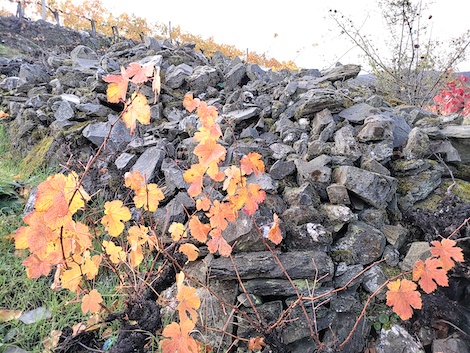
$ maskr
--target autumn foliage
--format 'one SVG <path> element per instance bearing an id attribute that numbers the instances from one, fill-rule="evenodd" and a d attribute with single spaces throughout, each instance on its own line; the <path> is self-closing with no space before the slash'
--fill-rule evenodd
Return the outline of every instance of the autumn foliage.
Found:
<path id="1" fill-rule="evenodd" d="M 267 196 L 258 183 L 249 183 L 264 173 L 265 166 L 260 154 L 252 152 L 234 159 L 230 165 L 222 166 L 228 152 L 220 142 L 222 134 L 218 110 L 188 93 L 182 102 L 189 114 L 195 114 L 199 120 L 198 128 L 192 137 L 197 144 L 193 151 L 198 161 L 186 169 L 183 175 L 188 195 L 195 200 L 195 212 L 187 214 L 187 223 L 174 222 L 168 225 L 167 236 L 159 234 L 151 216 L 165 200 L 164 190 L 136 170 L 125 173 L 123 181 L 130 197 L 126 201 L 112 200 L 105 202 L 99 218 L 93 218 L 88 208 L 91 198 L 82 185 L 90 164 L 81 175 L 72 171 L 67 174 L 54 174 L 39 184 L 33 211 L 24 217 L 25 225 L 17 230 L 14 238 L 16 249 L 28 250 L 29 254 L 23 261 L 28 278 L 36 278 L 55 272 L 52 289 L 64 288 L 76 293 L 84 313 L 103 314 L 103 308 L 109 309 L 95 285 L 95 280 L 102 269 L 106 268 L 116 275 L 123 286 L 125 281 L 152 270 L 146 267 L 144 260 L 154 258 L 156 253 L 171 259 L 175 251 L 185 254 L 187 261 L 196 261 L 204 244 L 211 254 L 230 257 L 233 249 L 224 236 L 225 230 L 242 212 L 253 217 Z M 418 286 L 426 293 L 431 293 L 439 286 L 448 286 L 448 271 L 458 262 L 464 261 L 462 251 L 451 238 L 432 242 L 431 257 L 423 261 L 417 261 L 409 279 L 403 273 L 388 283 L 387 304 L 404 320 L 411 318 L 414 310 L 423 307 Z M 120 73 L 109 75 L 103 78 L 108 83 L 107 96 L 110 102 L 123 103 L 123 110 L 120 115 L 132 135 L 138 123 L 150 124 L 150 107 L 147 99 L 140 91 L 144 84 L 151 84 L 156 102 L 160 93 L 160 71 L 151 63 L 145 64 L 133 63 L 126 68 L 122 67 Z M 196 289 L 187 284 L 183 269 L 176 276 L 177 293 L 175 298 L 178 321 L 169 323 L 161 333 L 160 349 L 164 353 L 197 353 L 208 349 L 191 335 L 199 323 L 198 312 L 201 302 Z M 279 245 L 283 239 L 279 217 L 273 213 L 273 220 L 265 232 L 258 231 L 268 249 L 272 250 L 269 244 Z M 250 350 L 261 350 L 265 344 L 263 336 L 246 339 Z M 138 295 L 139 287 L 128 284 L 126 288 L 134 288 L 127 295 Z M 138 88 L 129 95 L 128 90 L 131 82 Z M 306 299 L 299 294 L 299 306 Z M 212 190 L 219 190 L 216 198 Z M 91 163 L 99 156 L 100 149 Z"/>
<path id="2" fill-rule="evenodd" d="M 433 98 L 434 104 L 427 108 L 435 113 L 445 115 L 459 113 L 466 117 L 470 116 L 470 86 L 468 83 L 468 77 L 462 75 L 448 82 L 438 95 Z"/>
<path id="3" fill-rule="evenodd" d="M 387 301 L 387 305 L 391 306 L 394 312 L 404 320 L 411 318 L 413 314 L 413 309 L 421 309 L 422 306 L 421 295 L 417 289 L 419 285 L 424 292 L 428 294 L 436 290 L 438 285 L 443 286 L 448 286 L 448 279 L 447 272 L 454 267 L 455 262 L 464 262 L 462 249 L 456 246 L 456 242 L 450 239 L 445 238 L 440 241 L 433 241 L 431 249 L 432 257 L 426 259 L 425 261 L 419 260 L 415 263 L 412 273 L 412 277 L 413 281 L 406 279 L 398 279 L 388 284 Z"/>
<path id="4" fill-rule="evenodd" d="M 24 218 L 25 226 L 18 229 L 15 235 L 15 245 L 17 249 L 27 249 L 30 255 L 23 261 L 28 277 L 35 278 L 46 276 L 55 271 L 53 289 L 64 288 L 77 293 L 81 300 L 82 312 L 100 313 L 105 305 L 102 296 L 94 286 L 94 280 L 104 266 L 109 268 L 122 279 L 121 271 L 139 272 L 145 256 L 152 256 L 152 251 L 166 252 L 162 235 L 157 235 L 155 225 L 144 219 L 133 219 L 130 207 L 138 208 L 142 214 L 155 212 L 165 197 L 163 191 L 157 184 L 149 183 L 146 176 L 135 170 L 125 174 L 123 182 L 130 191 L 133 203 L 127 204 L 120 200 L 105 201 L 100 220 L 90 222 L 79 220 L 80 216 L 89 212 L 87 206 L 91 198 L 82 186 L 83 177 L 74 172 L 53 175 L 39 185 L 33 211 Z M 264 172 L 264 164 L 260 154 L 254 153 L 242 156 L 236 164 L 221 169 L 220 163 L 225 159 L 227 151 L 218 141 L 221 136 L 217 109 L 187 94 L 183 103 L 189 112 L 196 112 L 201 124 L 193 139 L 199 143 L 193 151 L 199 161 L 184 172 L 184 179 L 188 184 L 188 194 L 196 200 L 196 212 L 190 215 L 186 224 L 174 222 L 168 228 L 168 232 L 178 251 L 186 255 L 189 262 L 198 259 L 200 244 L 206 244 L 210 252 L 230 257 L 232 249 L 224 238 L 224 231 L 230 223 L 236 220 L 240 211 L 252 216 L 267 196 L 259 185 L 248 183 L 247 176 L 253 174 L 257 176 Z M 132 135 L 137 123 L 149 124 L 150 108 L 147 99 L 139 89 L 150 80 L 156 100 L 160 92 L 159 70 L 151 64 L 132 63 L 126 68 L 122 67 L 120 74 L 109 75 L 103 78 L 109 85 L 107 91 L 108 100 L 115 103 L 120 102 L 125 105 L 120 116 Z M 200 300 L 196 293 L 196 289 L 184 284 L 184 273 L 177 275 L 178 292 L 176 297 L 179 320 L 166 326 L 162 333 L 161 349 L 163 353 L 178 352 L 199 352 L 200 344 L 190 336 L 197 323 Z M 275 214 L 268 237 L 275 245 L 283 241 L 278 218 Z M 227 193 L 223 199 L 214 199 L 210 193 L 216 187 Z M 137 86 L 137 90 L 128 96 L 129 82 Z M 263 341 L 255 341 L 254 346 L 259 347 Z"/>

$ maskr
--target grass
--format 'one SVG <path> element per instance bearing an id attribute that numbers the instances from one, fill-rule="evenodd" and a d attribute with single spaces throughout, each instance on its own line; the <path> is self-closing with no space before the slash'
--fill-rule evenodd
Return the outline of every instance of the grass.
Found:
<path id="1" fill-rule="evenodd" d="M 26 275 L 22 261 L 28 254 L 24 251 L 15 250 L 13 235 L 17 228 L 23 225 L 22 221 L 24 204 L 26 200 L 22 198 L 21 193 L 29 188 L 33 187 L 55 172 L 42 168 L 36 169 L 32 175 L 28 176 L 28 180 L 23 180 L 20 171 L 21 160 L 9 149 L 8 135 L 3 125 L 0 125 L 0 179 L 0 203 L 0 251 L 0 310 L 19 310 L 24 312 L 42 307 L 50 313 L 50 317 L 39 320 L 31 324 L 26 324 L 17 319 L 4 322 L 0 321 L 0 353 L 10 346 L 16 346 L 33 353 L 42 352 L 44 348 L 42 342 L 45 338 L 49 337 L 53 330 L 62 330 L 87 319 L 81 312 L 80 303 L 74 301 L 75 294 L 67 290 L 52 291 L 50 287 L 53 282 L 53 273 L 46 277 L 30 280 Z M 102 284 L 99 289 L 107 303 L 111 303 L 115 298 L 115 286 L 107 278 Z"/>
<path id="2" fill-rule="evenodd" d="M 22 264 L 23 259 L 29 254 L 24 250 L 15 250 L 13 236 L 16 230 L 23 225 L 23 211 L 29 189 L 35 186 L 57 171 L 41 167 L 37 168 L 30 174 L 26 175 L 21 173 L 22 161 L 15 152 L 9 148 L 9 137 L 3 125 L 0 124 L 0 184 L 0 211 L 0 313 L 4 310 L 19 310 L 23 312 L 45 307 L 50 315 L 31 324 L 26 324 L 17 319 L 4 322 L 0 319 L 0 353 L 10 346 L 15 346 L 32 353 L 44 352 L 43 340 L 49 337 L 54 330 L 62 331 L 65 327 L 70 327 L 81 322 L 86 322 L 87 316 L 82 314 L 80 302 L 75 301 L 75 294 L 67 290 L 53 291 L 50 287 L 53 282 L 54 271 L 49 276 L 36 279 L 29 279 Z M 117 311 L 123 308 L 123 296 L 116 294 L 117 278 L 103 275 L 95 280 L 96 287 L 102 295 L 108 307 L 117 300 Z M 100 329 L 100 333 L 107 332 L 108 335 L 117 332 L 117 322 Z M 91 209 L 103 209 L 102 205 L 104 201 L 96 198 L 90 206 Z"/>
<path id="3" fill-rule="evenodd" d="M 33 186 L 46 178 L 49 171 L 42 169 L 37 169 L 28 181 L 21 181 L 19 167 L 21 160 L 9 149 L 8 136 L 4 126 L 0 125 L 0 153 L 2 157 L 0 161 L 0 297 L 0 310 L 20 310 L 24 312 L 42 307 L 46 308 L 52 316 L 48 319 L 42 319 L 30 324 L 25 324 L 19 320 L 13 320 L 6 322 L 0 322 L 0 352 L 10 346 L 17 346 L 30 352 L 42 352 L 42 340 L 48 336 L 52 330 L 59 330 L 69 325 L 73 322 L 79 322 L 82 318 L 79 305 L 66 305 L 75 295 L 66 291 L 53 292 L 50 288 L 52 281 L 51 277 L 42 278 L 33 280 L 28 279 L 21 263 L 26 254 L 15 251 L 12 235 L 18 227 L 22 225 L 22 217 L 24 200 L 20 196 L 21 191 Z"/>

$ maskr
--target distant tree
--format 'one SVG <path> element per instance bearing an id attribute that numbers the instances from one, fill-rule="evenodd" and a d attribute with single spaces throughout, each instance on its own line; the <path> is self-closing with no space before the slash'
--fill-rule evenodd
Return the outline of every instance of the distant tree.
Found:
<path id="1" fill-rule="evenodd" d="M 424 1 L 400 0 L 379 0 L 379 5 L 386 30 L 380 32 L 389 35 L 385 37 L 375 38 L 371 35 L 363 32 L 362 26 L 358 27 L 352 20 L 337 10 L 330 10 L 330 15 L 340 29 L 342 34 L 346 35 L 363 53 L 367 63 L 377 77 L 378 88 L 394 100 L 420 106 L 426 106 L 435 95 L 438 89 L 447 79 L 447 73 L 459 63 L 463 61 L 468 53 L 470 42 L 470 30 L 446 44 L 434 39 L 431 32 L 432 14 L 425 14 L 428 7 Z M 388 56 L 380 47 L 380 43 L 385 43 L 390 52 Z"/>

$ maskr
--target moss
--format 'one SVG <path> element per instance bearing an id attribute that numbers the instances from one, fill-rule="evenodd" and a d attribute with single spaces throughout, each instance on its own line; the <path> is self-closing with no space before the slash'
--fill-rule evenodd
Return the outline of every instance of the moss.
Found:
<path id="1" fill-rule="evenodd" d="M 347 250 L 333 250 L 331 254 L 331 257 L 337 262 L 346 262 L 347 264 L 351 264 L 355 263 L 353 254 L 351 252 Z"/>
<path id="2" fill-rule="evenodd" d="M 442 181 L 440 185 L 438 190 L 437 190 L 424 200 L 417 202 L 414 207 L 424 209 L 435 210 L 439 201 L 445 194 L 448 188 L 452 183 L 452 181 L 448 179 Z M 456 179 L 456 186 L 453 187 L 452 192 L 460 198 L 463 203 L 470 203 L 470 182 L 464 181 L 465 180 Z"/>
<path id="3" fill-rule="evenodd" d="M 398 275 L 402 272 L 400 268 L 394 267 L 392 267 L 384 263 L 383 262 L 380 266 L 383 272 L 388 279 L 392 278 Z"/>
<path id="4" fill-rule="evenodd" d="M 23 175 L 28 176 L 30 175 L 44 164 L 46 155 L 50 148 L 55 138 L 51 136 L 46 136 L 33 148 L 23 160 L 20 165 L 20 170 Z"/>
<path id="5" fill-rule="evenodd" d="M 78 132 L 79 133 L 81 133 L 82 130 L 92 122 L 89 121 L 86 121 L 75 124 L 63 132 L 64 136 L 66 137 L 74 134 Z"/>

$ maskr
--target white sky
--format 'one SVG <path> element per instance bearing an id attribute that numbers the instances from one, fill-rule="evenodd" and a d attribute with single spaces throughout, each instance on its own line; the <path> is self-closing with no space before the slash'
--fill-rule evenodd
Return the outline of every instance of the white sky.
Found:
<path id="1" fill-rule="evenodd" d="M 329 16 L 328 9 L 337 9 L 352 20 L 358 26 L 362 26 L 364 34 L 372 35 L 372 39 L 381 46 L 381 53 L 388 54 L 385 42 L 387 38 L 377 0 L 329 0 L 325 1 L 305 0 L 271 1 L 263 0 L 236 0 L 232 1 L 212 0 L 102 0 L 105 7 L 114 14 L 125 12 L 146 18 L 149 23 L 157 22 L 167 24 L 171 21 L 172 26 L 180 25 L 183 31 L 206 38 L 213 36 L 216 42 L 235 46 L 243 51 L 247 49 L 283 61 L 293 60 L 299 67 L 323 69 L 334 66 L 336 62 L 362 64 L 361 51 L 354 47 Z M 422 18 L 432 25 L 432 38 L 444 41 L 462 34 L 470 28 L 469 14 L 470 5 L 462 5 L 470 0 L 434 0 Z M 470 71 L 470 47 L 467 51 L 469 59 L 458 66 L 459 71 Z M 430 4 L 430 0 L 421 0 Z M 426 19 L 432 14 L 432 20 Z"/>

